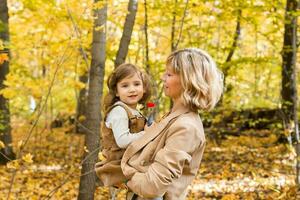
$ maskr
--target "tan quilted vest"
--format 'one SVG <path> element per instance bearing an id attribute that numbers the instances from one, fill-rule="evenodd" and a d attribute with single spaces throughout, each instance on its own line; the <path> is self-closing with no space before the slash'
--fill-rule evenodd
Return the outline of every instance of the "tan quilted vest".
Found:
<path id="1" fill-rule="evenodd" d="M 99 178 L 105 186 L 109 186 L 116 185 L 125 181 L 125 177 L 122 172 L 121 167 L 121 160 L 124 153 L 126 149 L 121 149 L 117 144 L 113 135 L 112 129 L 106 127 L 105 123 L 106 117 L 102 123 L 101 135 L 102 153 L 104 160 L 97 163 L 95 167 L 96 173 Z M 145 125 L 146 119 L 142 116 L 137 116 L 133 115 L 128 107 L 122 104 L 117 103 L 108 109 L 107 113 L 109 113 L 114 107 L 118 106 L 122 106 L 126 111 L 128 116 L 130 133 L 137 133 L 143 130 Z"/>

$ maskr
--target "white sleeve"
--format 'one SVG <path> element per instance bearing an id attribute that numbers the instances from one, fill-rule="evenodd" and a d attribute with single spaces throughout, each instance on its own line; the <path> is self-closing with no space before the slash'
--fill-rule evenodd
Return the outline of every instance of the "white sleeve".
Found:
<path id="1" fill-rule="evenodd" d="M 123 107 L 119 106 L 116 106 L 108 113 L 106 123 L 105 123 L 107 127 L 111 128 L 116 142 L 119 147 L 122 148 L 127 148 L 128 145 L 139 138 L 144 134 L 144 131 L 139 132 L 134 134 L 130 132 L 128 124 L 128 116 L 126 111 Z"/>

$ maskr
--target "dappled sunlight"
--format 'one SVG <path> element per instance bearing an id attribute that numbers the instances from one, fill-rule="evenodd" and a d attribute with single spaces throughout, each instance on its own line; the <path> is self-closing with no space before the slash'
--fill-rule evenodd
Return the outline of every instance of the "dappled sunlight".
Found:
<path id="1" fill-rule="evenodd" d="M 30 166 L 30 169 L 34 171 L 49 172 L 55 171 L 59 171 L 63 169 L 64 168 L 60 165 L 34 165 Z"/>
<path id="2" fill-rule="evenodd" d="M 210 195 L 214 193 L 231 193 L 248 192 L 261 191 L 265 189 L 277 190 L 280 191 L 284 187 L 292 186 L 295 185 L 294 176 L 287 176 L 281 175 L 277 177 L 274 176 L 266 178 L 260 177 L 248 177 L 236 178 L 232 180 L 202 180 L 198 181 L 191 186 L 190 189 L 193 193 L 202 192 Z"/>

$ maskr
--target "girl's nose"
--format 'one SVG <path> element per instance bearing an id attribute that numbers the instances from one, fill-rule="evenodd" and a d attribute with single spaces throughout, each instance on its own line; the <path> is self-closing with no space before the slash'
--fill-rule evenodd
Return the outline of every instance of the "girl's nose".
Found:
<path id="1" fill-rule="evenodd" d="M 131 92 L 135 91 L 135 87 L 133 86 L 132 85 L 129 89 L 130 93 Z"/>

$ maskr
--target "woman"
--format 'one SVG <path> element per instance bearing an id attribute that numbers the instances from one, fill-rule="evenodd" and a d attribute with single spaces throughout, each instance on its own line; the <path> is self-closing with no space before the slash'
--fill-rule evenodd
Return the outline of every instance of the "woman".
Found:
<path id="1" fill-rule="evenodd" d="M 201 120 L 198 114 L 198 109 L 207 110 L 211 110 L 216 104 L 220 98 L 223 90 L 223 83 L 222 74 L 217 68 L 212 58 L 205 52 L 199 49 L 191 48 L 174 51 L 167 59 L 166 70 L 162 78 L 164 85 L 164 94 L 173 100 L 173 106 L 171 110 L 160 122 L 156 123 L 145 129 L 146 133 L 142 138 L 133 142 L 126 150 L 121 161 L 121 165 L 124 175 L 128 178 L 127 187 L 138 196 L 136 199 L 143 199 L 159 197 L 170 200 L 184 200 L 187 194 L 187 189 L 196 175 L 199 168 L 205 145 L 205 137 Z"/>

